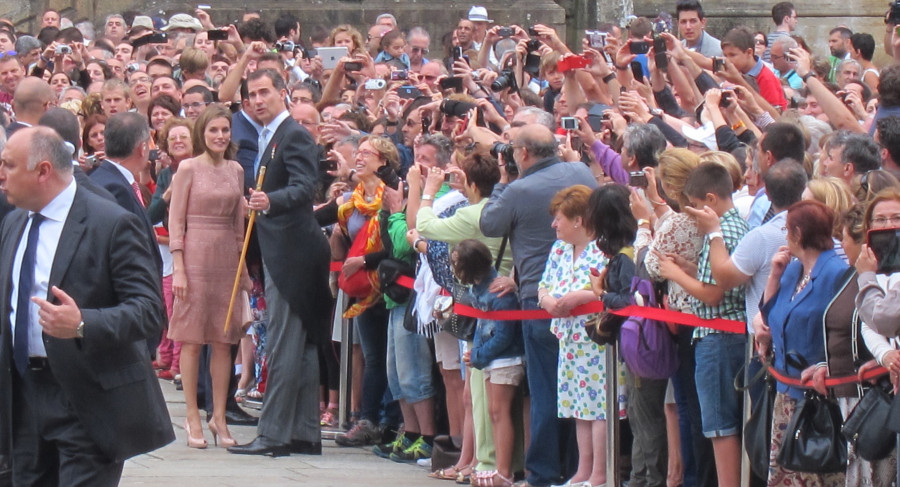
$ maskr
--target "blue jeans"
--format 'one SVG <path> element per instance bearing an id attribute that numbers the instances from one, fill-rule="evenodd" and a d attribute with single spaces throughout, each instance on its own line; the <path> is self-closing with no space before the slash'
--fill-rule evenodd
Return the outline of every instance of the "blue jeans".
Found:
<path id="1" fill-rule="evenodd" d="M 387 349 L 387 373 L 388 383 L 393 398 L 398 400 L 402 399 L 409 403 L 415 403 L 433 397 L 435 393 L 432 382 L 432 366 L 434 362 L 427 339 L 424 335 L 406 330 L 403 324 L 405 312 L 410 303 L 389 309 Z"/>
<path id="2" fill-rule="evenodd" d="M 743 334 L 723 333 L 713 333 L 697 341 L 695 348 L 696 365 L 695 377 L 701 409 L 703 433 L 707 438 L 712 438 L 739 435 L 742 427 L 742 393 L 738 393 L 734 388 L 734 378 L 744 364 L 747 337 Z"/>
<path id="3" fill-rule="evenodd" d="M 362 314 L 355 318 L 358 322 L 359 341 L 365 361 L 363 377 L 362 406 L 360 413 L 360 419 L 366 419 L 378 425 L 381 406 L 387 387 L 386 363 L 387 347 L 387 334 L 388 316 L 383 301 L 366 310 Z"/>
<path id="4" fill-rule="evenodd" d="M 524 339 L 528 384 L 530 391 L 531 408 L 530 417 L 530 443 L 527 450 L 525 462 L 529 475 L 527 479 L 530 485 L 543 486 L 558 482 L 561 476 L 560 439 L 561 425 L 558 417 L 557 398 L 557 374 L 559 347 L 559 342 L 556 336 L 550 332 L 550 320 L 523 320 L 522 325 Z M 538 310 L 537 298 L 523 298 L 521 304 L 523 310 Z"/>

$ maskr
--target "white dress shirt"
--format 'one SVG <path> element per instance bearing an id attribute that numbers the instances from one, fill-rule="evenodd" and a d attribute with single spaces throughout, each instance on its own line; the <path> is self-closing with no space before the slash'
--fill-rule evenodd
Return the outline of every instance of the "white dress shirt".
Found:
<path id="1" fill-rule="evenodd" d="M 67 187 L 39 212 L 45 218 L 40 228 L 35 258 L 33 288 L 29 291 L 31 297 L 36 296 L 47 299 L 49 290 L 49 279 L 53 263 L 63 228 L 72 206 L 76 191 L 76 184 L 74 177 Z M 9 318 L 14 335 L 19 291 L 18 286 L 22 262 L 27 243 L 27 237 L 33 221 L 29 211 L 29 219 L 20 238 L 15 257 L 12 273 L 11 310 Z M 29 331 L 29 356 L 47 357 L 42 335 L 42 328 L 39 323 L 39 305 L 29 301 L 30 326 Z"/>
<path id="2" fill-rule="evenodd" d="M 274 133 L 281 124 L 289 115 L 289 111 L 285 110 L 278 115 L 268 124 L 260 128 L 258 139 L 258 152 L 254 167 L 254 177 L 258 174 L 260 163 L 264 153 L 274 135 Z"/>

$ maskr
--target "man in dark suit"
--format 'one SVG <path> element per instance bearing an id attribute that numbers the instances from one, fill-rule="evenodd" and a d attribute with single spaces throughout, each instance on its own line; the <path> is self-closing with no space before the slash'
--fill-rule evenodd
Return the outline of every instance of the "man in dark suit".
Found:
<path id="1" fill-rule="evenodd" d="M 106 159 L 90 173 L 90 178 L 94 183 L 110 192 L 121 207 L 134 214 L 141 220 L 145 235 L 152 248 L 161 276 L 162 262 L 157 245 L 156 235 L 146 212 L 137 177 L 149 163 L 149 150 L 150 131 L 146 118 L 136 112 L 126 112 L 113 115 L 107 121 L 103 135 L 108 141 L 105 147 Z"/>
<path id="2" fill-rule="evenodd" d="M 0 439 L 0 452 L 12 454 L 14 485 L 117 485 L 126 459 L 171 443 L 174 435 L 164 400 L 144 349 L 144 340 L 159 334 L 162 321 L 161 285 L 149 244 L 143 237 L 141 221 L 113 203 L 77 186 L 73 179 L 71 157 L 61 138 L 49 127 L 24 128 L 14 134 L 0 156 L 0 189 L 17 208 L 5 219 L 0 230 Z"/>
<path id="3" fill-rule="evenodd" d="M 263 69 L 252 73 L 247 80 L 251 115 L 262 128 L 258 140 L 261 150 L 255 162 L 257 168 L 265 166 L 267 170 L 261 192 L 251 190 L 250 208 L 258 212 L 255 229 L 261 251 L 266 279 L 266 298 L 269 316 L 267 332 L 268 384 L 256 439 L 250 443 L 229 448 L 232 453 L 280 456 L 291 453 L 320 454 L 321 448 L 318 406 L 318 360 L 316 344 L 329 335 L 330 293 L 328 286 L 329 246 L 313 215 L 312 208 L 317 175 L 315 142 L 307 131 L 289 117 L 285 105 L 286 90 L 283 78 L 273 70 Z"/>

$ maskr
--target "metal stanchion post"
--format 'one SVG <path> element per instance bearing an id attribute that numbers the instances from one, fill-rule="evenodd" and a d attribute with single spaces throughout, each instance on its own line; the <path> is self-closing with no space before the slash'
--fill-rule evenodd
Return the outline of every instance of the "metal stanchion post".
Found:
<path id="1" fill-rule="evenodd" d="M 753 336 L 749 334 L 745 354 L 744 381 L 746 387 L 743 392 L 743 419 L 742 424 L 746 425 L 752 411 L 750 401 L 750 392 L 749 382 L 751 378 L 749 363 L 753 356 Z M 741 487 L 749 487 L 751 474 L 749 459 L 746 449 L 742 445 L 741 452 Z"/>
<path id="2" fill-rule="evenodd" d="M 612 487 L 619 487 L 621 483 L 618 467 L 619 443 L 618 390 L 618 361 L 616 344 L 606 345 L 606 362 L 607 378 L 606 382 L 607 422 L 607 455 L 606 459 L 607 481 L 606 485 Z"/>
<path id="3" fill-rule="evenodd" d="M 351 388 L 351 380 L 350 373 L 352 365 L 353 345 L 353 331 L 352 323 L 347 319 L 341 319 L 341 350 L 339 368 L 339 405 L 338 409 L 339 427 L 349 420 L 350 414 Z M 342 312 L 342 304 L 344 301 L 343 291 L 339 291 L 335 313 L 339 316 Z M 337 432 L 322 430 L 322 437 L 326 439 L 333 439 L 337 436 Z"/>

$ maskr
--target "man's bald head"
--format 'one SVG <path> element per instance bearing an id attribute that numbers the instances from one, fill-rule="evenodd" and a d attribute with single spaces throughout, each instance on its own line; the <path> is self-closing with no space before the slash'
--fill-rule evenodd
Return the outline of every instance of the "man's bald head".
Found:
<path id="1" fill-rule="evenodd" d="M 32 211 L 40 211 L 71 183 L 73 170 L 70 153 L 61 137 L 52 128 L 37 126 L 23 128 L 14 133 L 0 155 L 0 188 L 7 197 L 8 201 L 17 207 Z"/>
<path id="2" fill-rule="evenodd" d="M 40 117 L 49 107 L 54 98 L 54 94 L 49 84 L 39 78 L 33 77 L 26 77 L 18 84 L 13 97 L 13 106 L 18 120 L 26 122 L 30 124 L 35 125 Z"/>
<path id="3" fill-rule="evenodd" d="M 557 149 L 557 141 L 552 131 L 545 126 L 533 123 L 525 125 L 521 127 L 515 137 L 513 143 L 516 148 L 521 150 L 517 152 L 516 161 L 522 171 L 526 170 L 540 160 L 555 156 Z"/>

